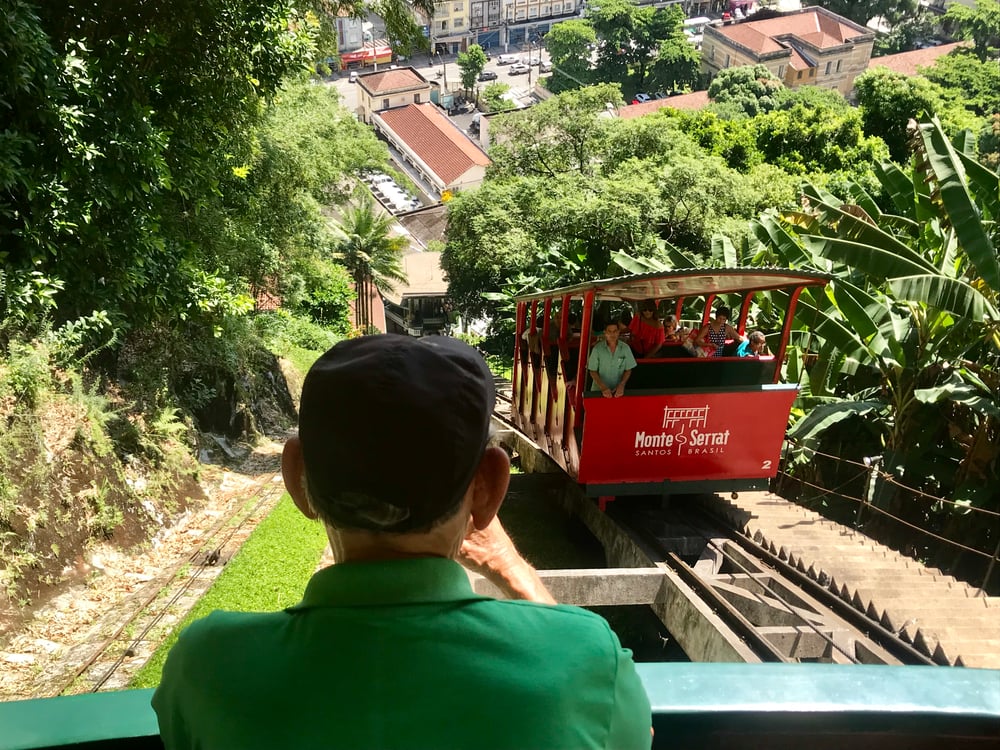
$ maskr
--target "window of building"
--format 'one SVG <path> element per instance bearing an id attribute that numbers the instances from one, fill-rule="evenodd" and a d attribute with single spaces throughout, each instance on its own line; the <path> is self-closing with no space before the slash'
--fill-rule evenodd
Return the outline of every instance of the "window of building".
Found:
<path id="1" fill-rule="evenodd" d="M 826 64 L 825 69 L 825 75 L 830 75 L 832 70 L 832 61 L 828 61 Z"/>
<path id="2" fill-rule="evenodd" d="M 524 20 L 525 18 L 525 10 L 523 9 L 516 9 L 515 18 L 515 20 Z"/>
<path id="3" fill-rule="evenodd" d="M 544 17 L 551 14 L 551 9 L 549 5 L 542 5 L 540 11 L 540 15 Z"/>
<path id="4" fill-rule="evenodd" d="M 801 79 L 802 77 L 802 72 L 800 69 L 797 73 L 796 77 L 797 79 Z"/>
<path id="5" fill-rule="evenodd" d="M 415 93 L 413 99 L 414 103 L 420 103 L 421 99 L 421 97 L 420 93 Z"/>
<path id="6" fill-rule="evenodd" d="M 725 59 L 724 67 L 730 67 L 731 57 L 729 53 L 727 53 Z"/>
<path id="7" fill-rule="evenodd" d="M 447 20 L 442 20 L 441 22 L 440 29 L 443 30 L 447 30 L 448 26 L 448 24 Z"/>
<path id="8" fill-rule="evenodd" d="M 842 60 L 838 59 L 836 63 L 836 72 L 841 72 Z"/>
<path id="9" fill-rule="evenodd" d="M 390 105 L 389 102 L 391 101 L 387 98 L 386 98 L 382 100 L 382 109 L 388 109 Z"/>
<path id="10" fill-rule="evenodd" d="M 453 11 L 455 12 L 459 12 L 463 11 L 465 6 L 463 2 L 454 2 L 453 5 Z"/>
<path id="11" fill-rule="evenodd" d="M 703 48 L 703 53 L 707 56 L 709 60 L 715 60 L 715 50 L 714 45 L 710 45 Z"/>
<path id="12" fill-rule="evenodd" d="M 528 18 L 536 18 L 538 15 L 538 6 L 533 6 L 528 9 Z"/>
<path id="13" fill-rule="evenodd" d="M 456 29 L 460 29 L 464 27 L 464 18 L 459 18 L 457 19 L 453 19 L 453 27 Z"/>
<path id="14" fill-rule="evenodd" d="M 814 68 L 810 68 L 809 71 L 809 77 L 811 78 L 815 76 L 816 69 Z"/>
<path id="15" fill-rule="evenodd" d="M 783 79 L 785 74 L 785 65 L 779 65 L 778 69 L 777 76 L 779 79 Z"/>

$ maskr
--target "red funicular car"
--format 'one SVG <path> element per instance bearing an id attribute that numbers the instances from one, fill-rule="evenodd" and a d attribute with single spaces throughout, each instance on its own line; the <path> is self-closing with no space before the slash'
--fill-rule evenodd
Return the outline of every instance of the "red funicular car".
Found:
<path id="1" fill-rule="evenodd" d="M 764 489 L 776 474 L 789 414 L 799 386 L 779 381 L 800 295 L 819 294 L 830 278 L 823 274 L 772 268 L 736 268 L 732 269 L 688 269 L 607 279 L 518 297 L 513 384 L 513 420 L 593 496 L 606 500 L 617 496 Z M 736 341 L 726 344 L 721 356 L 695 357 L 691 344 L 667 343 L 651 358 L 639 358 L 621 398 L 604 398 L 593 386 L 586 364 L 592 348 L 601 339 L 605 323 L 636 317 L 640 305 L 654 305 L 662 318 L 672 314 L 693 337 L 721 304 L 732 308 L 731 324 L 741 336 L 760 329 L 765 335 L 768 349 L 758 356 L 734 357 Z"/>

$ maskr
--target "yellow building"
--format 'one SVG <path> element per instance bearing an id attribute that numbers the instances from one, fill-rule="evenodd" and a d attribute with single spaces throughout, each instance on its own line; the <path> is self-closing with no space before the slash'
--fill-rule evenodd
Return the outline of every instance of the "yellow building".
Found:
<path id="1" fill-rule="evenodd" d="M 875 32 L 820 7 L 810 7 L 770 19 L 705 28 L 702 44 L 702 71 L 712 78 L 722 69 L 741 66 L 763 64 L 788 87 L 812 85 L 836 89 L 846 96 L 853 90 L 853 80 L 867 69 L 875 37 Z"/>

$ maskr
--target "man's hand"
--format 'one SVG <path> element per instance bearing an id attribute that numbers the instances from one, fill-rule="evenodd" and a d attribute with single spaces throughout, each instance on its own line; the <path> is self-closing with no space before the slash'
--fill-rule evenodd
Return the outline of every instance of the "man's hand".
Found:
<path id="1" fill-rule="evenodd" d="M 602 397 L 607 398 L 611 398 L 614 396 L 613 392 L 606 386 L 601 389 Z"/>
<path id="2" fill-rule="evenodd" d="M 624 383 L 620 383 L 614 390 L 614 397 L 622 397 L 624 393 Z"/>
<path id="3" fill-rule="evenodd" d="M 472 531 L 463 542 L 456 559 L 466 567 L 484 576 L 514 598 L 550 604 L 556 603 L 532 567 L 518 552 L 498 518 L 494 518 L 485 529 Z"/>

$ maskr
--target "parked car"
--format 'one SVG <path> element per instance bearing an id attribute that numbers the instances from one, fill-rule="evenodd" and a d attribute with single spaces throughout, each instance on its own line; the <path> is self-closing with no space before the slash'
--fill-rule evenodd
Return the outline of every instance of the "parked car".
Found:
<path id="1" fill-rule="evenodd" d="M 637 93 L 632 101 L 633 104 L 644 103 L 650 101 L 652 97 L 646 93 Z"/>
<path id="2" fill-rule="evenodd" d="M 518 55 L 508 54 L 498 55 L 497 62 L 498 65 L 505 65 L 517 63 L 520 61 L 520 57 Z"/>
<path id="3" fill-rule="evenodd" d="M 518 62 L 511 65 L 508 71 L 509 75 L 514 75 L 525 74 L 530 72 L 530 66 L 523 63 Z"/>
<path id="4" fill-rule="evenodd" d="M 552 71 L 552 63 L 547 61 L 542 61 L 539 66 L 540 72 L 546 73 Z"/>
<path id="5" fill-rule="evenodd" d="M 479 82 L 494 80 L 498 79 L 498 75 L 495 71 L 489 70 L 483 70 L 478 77 Z"/>
<path id="6" fill-rule="evenodd" d="M 354 70 L 356 71 L 351 71 L 349 75 L 349 82 L 354 84 L 357 80 L 359 75 L 358 71 Z"/>

